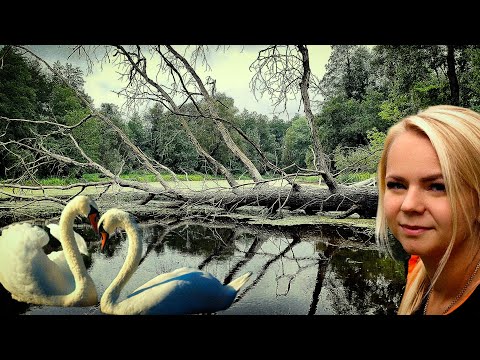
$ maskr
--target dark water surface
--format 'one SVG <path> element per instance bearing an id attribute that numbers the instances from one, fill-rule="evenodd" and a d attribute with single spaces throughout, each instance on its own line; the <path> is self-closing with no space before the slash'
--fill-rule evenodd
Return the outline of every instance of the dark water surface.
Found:
<path id="1" fill-rule="evenodd" d="M 254 273 L 239 293 L 231 307 L 214 315 L 393 315 L 399 303 L 405 277 L 403 253 L 395 260 L 380 254 L 371 235 L 342 228 L 317 226 L 313 228 L 299 227 L 281 231 L 263 228 L 236 227 L 231 225 L 217 224 L 202 225 L 184 222 L 169 226 L 149 223 L 141 224 L 144 244 L 142 262 L 122 292 L 121 299 L 142 284 L 155 276 L 184 266 L 197 268 L 210 272 L 225 283 L 248 271 Z M 86 266 L 95 283 L 100 297 L 118 272 L 125 258 L 128 244 L 124 232 L 117 232 L 106 254 L 99 251 L 99 244 L 92 230 L 86 227 L 75 227 L 76 231 L 86 239 L 91 256 Z M 2 287 L 0 294 L 3 314 L 40 315 L 102 315 L 98 306 L 69 308 L 34 305 L 16 302 Z"/>

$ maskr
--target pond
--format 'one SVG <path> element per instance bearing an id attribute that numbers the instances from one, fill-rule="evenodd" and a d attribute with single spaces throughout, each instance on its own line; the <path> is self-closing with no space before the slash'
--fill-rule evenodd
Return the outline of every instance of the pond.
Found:
<path id="1" fill-rule="evenodd" d="M 230 224 L 180 222 L 175 224 L 141 223 L 143 238 L 143 256 L 139 267 L 123 290 L 121 298 L 154 276 L 185 266 L 208 271 L 225 283 L 248 271 L 254 273 L 239 292 L 235 301 L 228 309 L 215 313 L 215 315 L 394 315 L 398 306 L 405 281 L 405 266 L 404 255 L 401 251 L 392 259 L 380 254 L 371 233 L 332 226 L 294 227 L 280 231 L 272 228 L 235 226 Z M 100 253 L 100 244 L 90 227 L 76 225 L 74 229 L 86 239 L 91 257 L 86 259 L 87 268 L 95 283 L 100 297 L 118 272 L 125 258 L 128 245 L 125 233 L 118 231 L 106 251 Z M 2 314 L 37 315 L 103 315 L 98 306 L 86 307 L 58 307 L 33 305 L 12 300 L 9 293 L 2 287 L 0 294 Z M 52 237 L 49 248 L 60 245 Z"/>

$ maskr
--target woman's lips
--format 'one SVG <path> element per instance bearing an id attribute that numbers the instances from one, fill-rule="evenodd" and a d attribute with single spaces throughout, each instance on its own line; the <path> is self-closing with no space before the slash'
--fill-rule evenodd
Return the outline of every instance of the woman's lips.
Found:
<path id="1" fill-rule="evenodd" d="M 406 235 L 413 236 L 417 236 L 424 233 L 430 229 L 432 228 L 427 227 L 417 226 L 409 225 L 400 225 L 401 228 Z"/>

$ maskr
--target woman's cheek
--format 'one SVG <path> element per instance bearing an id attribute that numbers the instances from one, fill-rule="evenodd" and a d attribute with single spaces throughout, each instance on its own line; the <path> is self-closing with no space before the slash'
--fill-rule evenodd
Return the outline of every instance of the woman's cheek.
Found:
<path id="1" fill-rule="evenodd" d="M 394 196 L 392 196 L 387 192 L 385 193 L 384 202 L 384 211 L 388 222 L 389 222 L 395 219 L 397 214 L 400 207 L 400 203 L 398 198 Z"/>

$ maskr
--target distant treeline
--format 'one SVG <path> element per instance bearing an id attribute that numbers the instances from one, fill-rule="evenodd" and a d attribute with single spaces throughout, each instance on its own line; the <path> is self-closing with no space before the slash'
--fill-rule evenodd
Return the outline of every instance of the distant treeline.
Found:
<path id="1" fill-rule="evenodd" d="M 319 136 L 333 173 L 346 172 L 374 173 L 386 129 L 400 118 L 433 104 L 454 104 L 480 110 L 480 46 L 434 45 L 390 46 L 334 45 L 323 78 L 308 90 L 324 99 L 313 106 Z M 16 49 L 4 45 L 0 52 L 2 63 L 0 71 L 0 179 L 22 178 L 26 168 L 35 171 L 38 178 L 56 176 L 81 177 L 85 171 L 74 164 L 62 164 L 42 157 L 38 152 L 16 143 L 28 144 L 29 139 L 43 138 L 44 146 L 79 161 L 85 161 L 62 132 L 43 123 L 13 122 L 7 119 L 46 120 L 72 126 L 90 113 L 73 91 L 40 66 L 38 62 L 23 55 Z M 311 133 L 306 118 L 298 114 L 289 120 L 237 109 L 232 98 L 223 93 L 216 93 L 218 114 L 224 119 L 233 139 L 264 175 L 269 175 L 259 154 L 232 126 L 238 127 L 262 150 L 268 159 L 279 167 L 294 170 L 312 168 Z M 197 152 L 175 116 L 161 104 L 155 103 L 144 113 L 133 112 L 128 117 L 113 104 L 103 103 L 98 110 L 112 119 L 145 154 L 179 174 L 213 173 L 208 164 Z M 77 143 L 93 161 L 120 172 L 140 170 L 141 165 L 134 161 L 124 161 L 129 151 L 115 132 L 96 118 L 91 118 L 72 130 Z M 207 152 L 239 176 L 245 172 L 243 166 L 221 141 L 211 120 L 198 117 L 198 110 L 189 103 L 182 105 L 182 111 L 191 114 L 188 122 L 196 138 Z M 68 63 L 55 62 L 53 68 L 62 73 L 73 87 L 84 94 L 84 72 Z M 18 164 L 23 162 L 29 165 L 23 170 Z"/>

